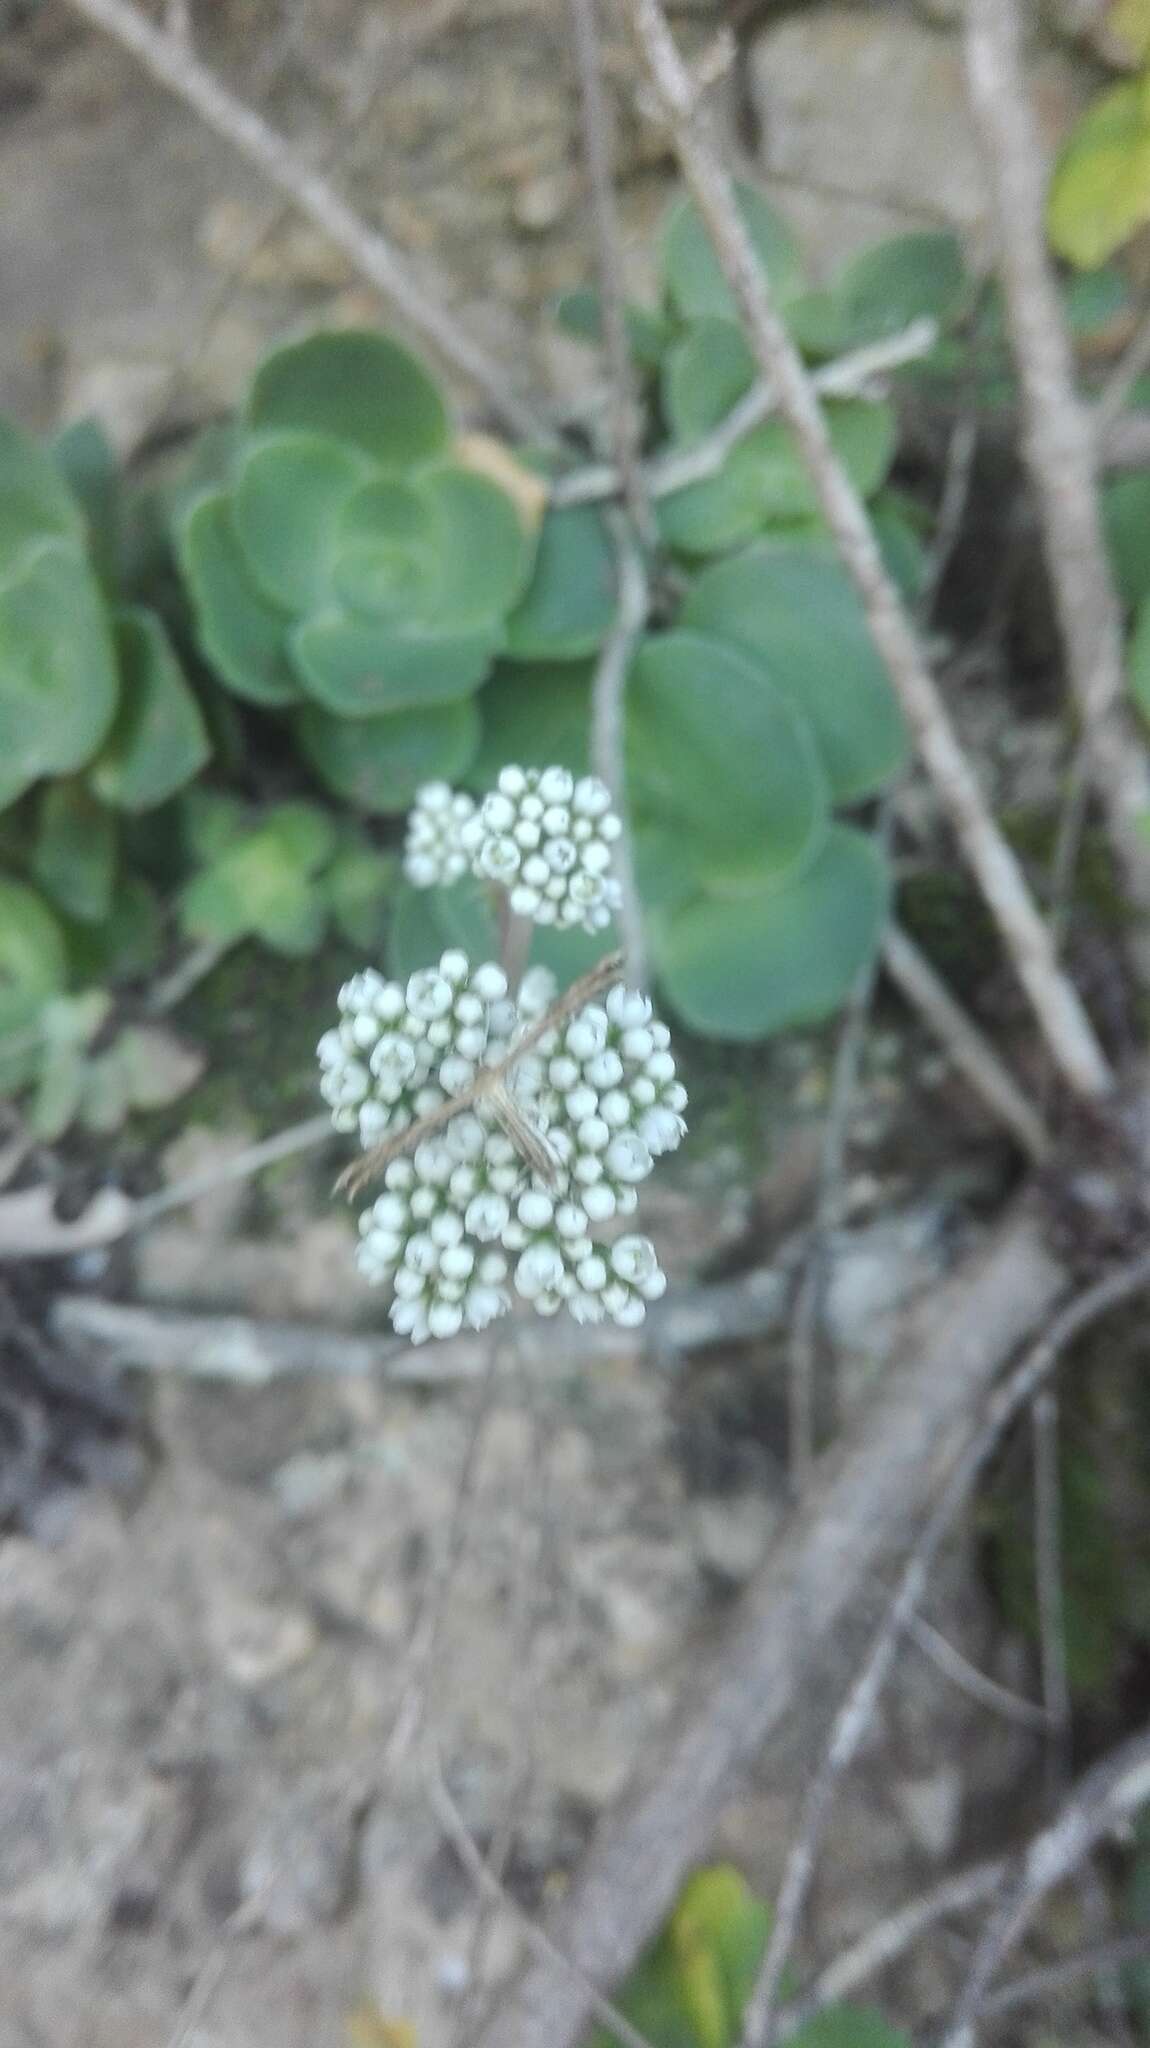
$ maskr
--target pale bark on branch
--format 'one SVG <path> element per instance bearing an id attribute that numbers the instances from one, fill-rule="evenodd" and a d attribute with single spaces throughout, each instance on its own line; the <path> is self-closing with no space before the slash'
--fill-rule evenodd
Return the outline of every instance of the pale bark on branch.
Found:
<path id="1" fill-rule="evenodd" d="M 1083 1098 L 1104 1096 L 1113 1084 L 1108 1064 L 1077 993 L 1063 971 L 1014 853 L 996 825 L 925 660 L 912 623 L 884 562 L 864 506 L 836 455 L 811 379 L 779 314 L 736 203 L 733 184 L 713 148 L 688 75 L 680 59 L 659 0 L 631 0 L 638 35 L 684 173 L 738 306 L 760 374 L 772 385 L 844 565 L 860 597 L 872 635 L 905 712 L 920 755 L 982 891 L 1047 1044 L 1066 1082 Z"/>
<path id="2" fill-rule="evenodd" d="M 1050 583 L 1066 660 L 1067 675 L 1083 730 L 1088 770 L 1130 902 L 1142 912 L 1150 910 L 1150 842 L 1143 825 L 1150 812 L 1150 760 L 1127 703 L 1121 614 L 1106 553 L 1098 502 L 1095 424 L 1077 393 L 1072 348 L 1046 244 L 1044 155 L 1024 73 L 1018 0 L 966 0 L 966 59 L 972 109 L 981 140 L 983 165 L 993 210 L 1006 309 L 1022 400 L 1025 459 L 1035 490 Z"/>
<path id="3" fill-rule="evenodd" d="M 926 1324 L 919 1323 L 859 1431 L 835 1450 L 761 1572 L 728 1639 L 698 1678 L 702 1694 L 649 1761 L 641 1784 L 605 1825 L 547 1932 L 585 1977 L 602 1987 L 618 1984 L 664 1917 L 690 1868 L 706 1853 L 721 1811 L 739 1775 L 809 1692 L 812 1675 L 884 1566 L 906 1541 L 972 1431 L 981 1403 L 1011 1352 L 1045 1320 L 1065 1283 L 1033 1216 L 1023 1208 L 1009 1219 L 987 1252 L 943 1289 Z M 588 2016 L 585 1996 L 576 1981 L 536 1962 L 524 1969 L 472 2048 L 576 2048 Z"/>

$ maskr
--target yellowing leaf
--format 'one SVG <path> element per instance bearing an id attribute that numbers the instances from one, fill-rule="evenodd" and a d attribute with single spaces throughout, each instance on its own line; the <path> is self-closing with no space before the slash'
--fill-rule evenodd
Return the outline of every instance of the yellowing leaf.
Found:
<path id="1" fill-rule="evenodd" d="M 1104 22 L 1107 46 L 1113 46 L 1114 54 L 1132 64 L 1139 64 L 1150 58 L 1150 0 L 1112 0 Z"/>
<path id="2" fill-rule="evenodd" d="M 373 2003 L 365 2002 L 349 2015 L 346 2022 L 346 2031 L 350 2048 L 418 2048 L 416 2031 L 410 2023 L 404 2020 L 385 2017 Z"/>
<path id="3" fill-rule="evenodd" d="M 1150 94 L 1146 77 L 1126 82 L 1103 95 L 1087 111 L 1068 140 L 1055 170 L 1048 201 L 1048 230 L 1054 251 L 1082 269 L 1096 268 L 1150 218 Z"/>
<path id="4" fill-rule="evenodd" d="M 501 487 L 513 501 L 529 534 L 533 534 L 539 526 L 549 498 L 547 481 L 531 469 L 501 442 L 490 436 L 479 433 L 469 433 L 457 437 L 454 451 L 456 459 L 461 466 L 484 476 Z"/>

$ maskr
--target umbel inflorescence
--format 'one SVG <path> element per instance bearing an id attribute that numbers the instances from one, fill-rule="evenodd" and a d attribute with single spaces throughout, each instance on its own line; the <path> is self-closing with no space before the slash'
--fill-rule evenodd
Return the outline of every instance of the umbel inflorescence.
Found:
<path id="1" fill-rule="evenodd" d="M 416 1343 L 489 1324 L 519 1296 L 547 1316 L 564 1307 L 580 1322 L 638 1323 L 666 1285 L 653 1246 L 628 1226 L 638 1207 L 638 1190 L 659 1155 L 677 1147 L 684 1132 L 685 1091 L 678 1081 L 666 1026 L 653 1017 L 650 1001 L 622 985 L 612 958 L 556 1001 L 554 979 L 545 969 L 530 969 L 514 993 L 502 968 L 453 950 L 400 984 L 367 968 L 340 989 L 338 1025 L 320 1041 L 321 1088 L 338 1129 L 355 1134 L 368 1158 L 348 1176 L 354 1183 L 382 1170 L 382 1191 L 361 1216 L 358 1264 L 370 1281 L 393 1285 L 392 1324 Z M 562 770 L 504 771 L 496 795 L 514 807 L 513 819 L 489 797 L 477 809 L 439 784 L 419 792 L 408 840 L 407 864 L 425 860 L 443 881 L 457 879 L 460 851 L 483 873 L 493 842 L 511 841 L 522 858 L 509 892 L 512 909 L 543 923 L 585 922 L 568 908 L 581 897 L 539 889 L 524 872 L 531 857 L 560 840 L 586 850 L 611 843 L 609 798 L 593 777 L 577 783 Z M 566 867 L 565 883 L 582 874 L 608 886 L 613 881 L 596 856 Z M 583 894 L 582 911 L 596 913 L 615 896 Z M 590 821 L 593 829 L 574 838 L 572 819 Z M 516 824 L 540 828 L 516 840 Z"/>

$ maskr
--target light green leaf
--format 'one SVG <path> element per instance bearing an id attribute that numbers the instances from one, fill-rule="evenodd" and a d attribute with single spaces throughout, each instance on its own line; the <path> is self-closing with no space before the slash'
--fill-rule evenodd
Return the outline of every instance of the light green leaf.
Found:
<path id="1" fill-rule="evenodd" d="M 89 555 L 108 595 L 115 598 L 120 544 L 120 472 L 116 454 L 100 423 L 95 418 L 83 418 L 63 428 L 50 443 L 51 458 L 83 511 Z"/>
<path id="2" fill-rule="evenodd" d="M 0 809 L 41 776 L 67 774 L 83 766 L 96 751 L 110 726 L 116 702 L 117 676 L 108 621 L 96 582 L 75 544 L 49 540 L 25 553 L 18 568 L 0 586 Z"/>
<path id="3" fill-rule="evenodd" d="M 483 722 L 483 737 L 468 780 L 481 791 L 493 787 L 503 766 L 511 762 L 527 767 L 565 766 L 580 776 L 589 771 L 590 687 L 594 664 L 588 663 L 498 663 L 477 699 Z"/>
<path id="4" fill-rule="evenodd" d="M 1116 478 L 1106 484 L 1102 492 L 1102 509 L 1104 528 L 1112 569 L 1123 606 L 1128 611 L 1134 611 L 1150 593 L 1150 471 L 1138 471 Z"/>
<path id="5" fill-rule="evenodd" d="M 1143 601 L 1137 615 L 1128 653 L 1128 667 L 1130 686 L 1134 701 L 1144 720 L 1150 725 L 1150 594 Z"/>
<path id="6" fill-rule="evenodd" d="M 902 2030 L 891 2026 L 880 2014 L 870 2009 L 843 2005 L 829 2008 L 816 2016 L 791 2037 L 791 2048 L 911 2048 L 910 2037 Z"/>
<path id="7" fill-rule="evenodd" d="M 232 528 L 242 550 L 243 565 L 262 598 L 272 607 L 300 615 L 322 601 L 330 588 L 332 547 L 339 512 L 372 471 L 366 457 L 341 442 L 302 432 L 264 436 L 247 447 L 240 461 L 230 502 Z"/>
<path id="8" fill-rule="evenodd" d="M 904 765 L 910 748 L 905 722 L 853 588 L 830 548 L 817 544 L 776 543 L 757 546 L 703 571 L 688 593 L 680 615 L 681 625 L 747 649 L 761 660 L 773 684 L 811 722 L 835 802 L 852 802 L 878 791 Z"/>
<path id="9" fill-rule="evenodd" d="M 739 313 L 706 229 L 692 199 L 685 196 L 674 202 L 663 227 L 660 246 L 661 264 L 668 296 L 676 311 L 686 320 L 714 316 L 737 321 Z M 757 188 L 742 181 L 735 186 L 738 207 L 774 293 L 784 301 L 803 287 L 801 260 L 791 231 Z"/>
<path id="10" fill-rule="evenodd" d="M 1144 78 L 1123 82 L 1095 99 L 1078 123 L 1061 153 L 1051 185 L 1047 213 L 1048 230 L 1055 252 L 1082 269 L 1094 269 L 1150 218 L 1150 92 Z"/>
<path id="11" fill-rule="evenodd" d="M 942 326 L 960 304 L 968 285 L 960 240 L 952 230 L 903 234 L 868 248 L 846 265 L 836 280 L 832 293 L 841 310 L 843 343 L 846 347 L 857 348 L 901 332 L 915 321 L 929 316 Z"/>
<path id="12" fill-rule="evenodd" d="M 404 470 L 435 459 L 446 451 L 450 425 L 440 393 L 420 363 L 396 340 L 375 330 L 346 330 L 318 333 L 274 352 L 258 370 L 246 409 L 249 429 L 299 429 L 341 441 L 390 469 Z"/>
<path id="13" fill-rule="evenodd" d="M 579 660 L 595 652 L 606 636 L 614 619 L 616 574 L 614 554 L 607 526 L 598 510 L 589 506 L 547 511 L 541 526 L 532 576 L 523 601 L 507 621 L 506 656 L 513 661 Z"/>
<path id="14" fill-rule="evenodd" d="M 498 958 L 498 942 L 493 911 L 482 886 L 469 875 L 449 888 L 419 890 L 403 879 L 398 886 L 388 940 L 388 965 L 391 975 L 403 979 L 420 968 L 434 964 L 447 948 L 461 947 L 473 964 Z"/>
<path id="15" fill-rule="evenodd" d="M 218 492 L 197 499 L 183 521 L 179 536 L 179 558 L 194 608 L 197 636 L 204 659 L 229 688 L 246 700 L 268 706 L 281 706 L 297 701 L 302 693 L 287 655 L 288 614 L 266 603 L 245 570 L 226 495 Z"/>
<path id="16" fill-rule="evenodd" d="M 827 829 L 829 811 L 826 781 L 808 722 L 772 684 L 769 668 L 756 656 L 699 633 L 679 631 L 645 639 L 633 663 L 627 683 L 626 710 L 628 793 L 635 820 L 687 845 L 696 872 L 709 883 L 756 887 L 764 876 L 792 870 L 813 856 Z"/>
<path id="17" fill-rule="evenodd" d="M 406 812 L 422 782 L 434 779 L 458 780 L 464 775 L 477 747 L 480 719 L 473 699 L 465 699 L 430 710 L 399 712 L 381 717 L 350 720 L 334 717 L 312 704 L 298 711 L 292 724 L 302 752 L 326 787 L 362 811 L 397 814 Z"/>
<path id="18" fill-rule="evenodd" d="M 91 787 L 105 803 L 136 813 L 162 804 L 199 772 L 209 758 L 210 748 L 200 708 L 188 684 L 161 620 L 156 613 L 140 608 L 119 612 L 115 624 L 121 676 L 120 701 L 113 727 L 90 772 Z"/>
<path id="19" fill-rule="evenodd" d="M 116 826 L 113 816 L 79 780 L 63 779 L 48 785 L 40 798 L 37 829 L 32 864 L 35 877 L 54 902 L 69 915 L 83 922 L 101 922 L 110 914 L 117 862 Z"/>
<path id="20" fill-rule="evenodd" d="M 83 515 L 52 459 L 11 422 L 0 418 L 0 577 L 9 576 L 29 547 L 47 538 L 82 544 L 84 537 Z"/>
<path id="21" fill-rule="evenodd" d="M 356 722 L 386 713 L 430 709 L 467 696 L 477 688 L 489 670 L 502 638 L 500 626 L 490 625 L 469 633 L 445 634 L 397 624 L 374 623 L 343 613 L 325 612 L 305 621 L 289 636 L 294 665 L 307 693 L 326 710 Z"/>
<path id="22" fill-rule="evenodd" d="M 335 923 L 345 939 L 367 950 L 377 949 L 380 940 L 388 901 L 395 889 L 400 870 L 398 860 L 393 856 L 383 854 L 364 843 L 348 842 L 338 851 L 323 878 L 324 891 Z"/>
<path id="23" fill-rule="evenodd" d="M 685 554 L 700 555 L 723 553 L 777 523 L 788 523 L 818 515 L 818 501 L 788 425 L 774 417 L 739 441 L 715 476 L 666 496 L 658 504 L 658 524 L 665 543 Z M 889 405 L 858 400 L 829 401 L 824 409 L 833 448 L 858 492 L 867 498 L 884 482 L 895 448 L 898 428 Z"/>
<path id="24" fill-rule="evenodd" d="M 37 1019 L 45 1003 L 64 988 L 67 967 L 64 938 L 57 918 L 39 895 L 24 884 L 0 876 L 0 1038 L 24 1031 Z"/>
<path id="25" fill-rule="evenodd" d="M 735 897 L 701 895 L 687 905 L 651 917 L 652 951 L 667 997 L 690 1028 L 724 1039 L 753 1040 L 823 1020 L 844 1002 L 879 941 L 889 904 L 889 872 L 873 840 L 851 828 L 835 825 L 817 858 L 792 882 Z"/>
<path id="26" fill-rule="evenodd" d="M 600 293 L 592 288 L 581 287 L 559 294 L 552 306 L 553 317 L 564 333 L 576 340 L 599 345 L 603 343 L 602 303 Z M 667 324 L 658 314 L 640 305 L 629 303 L 622 309 L 631 355 L 640 368 L 650 370 L 658 367 L 667 339 Z"/>
<path id="27" fill-rule="evenodd" d="M 733 321 L 711 318 L 694 321 L 666 355 L 662 368 L 661 393 L 663 413 L 675 441 L 689 443 L 707 434 L 724 419 L 755 381 L 755 364 L 741 328 Z"/>

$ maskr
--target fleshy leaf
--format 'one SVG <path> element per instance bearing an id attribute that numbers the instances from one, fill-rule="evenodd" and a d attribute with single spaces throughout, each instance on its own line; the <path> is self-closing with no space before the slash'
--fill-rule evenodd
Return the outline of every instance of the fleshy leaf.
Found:
<path id="1" fill-rule="evenodd" d="M 395 857 L 380 853 L 367 844 L 352 841 L 340 848 L 324 875 L 324 889 L 333 918 L 341 934 L 350 942 L 366 949 L 378 949 L 386 904 L 396 885 L 400 865 Z"/>
<path id="2" fill-rule="evenodd" d="M 305 433 L 280 433 L 259 440 L 246 451 L 240 463 L 230 501 L 232 526 L 255 586 L 271 606 L 300 613 L 323 601 L 329 589 L 332 539 L 341 507 L 371 472 L 366 458 L 341 442 Z"/>
<path id="3" fill-rule="evenodd" d="M 500 644 L 501 628 L 490 626 L 467 634 L 447 635 L 369 622 L 341 613 L 321 613 L 295 629 L 290 638 L 295 668 L 308 694 L 327 710 L 355 722 L 394 712 L 428 709 L 460 699 L 476 689 L 488 671 Z"/>
<path id="4" fill-rule="evenodd" d="M 110 913 L 118 858 L 115 818 L 78 779 L 62 779 L 48 784 L 41 796 L 32 865 L 37 880 L 61 911 L 83 922 L 101 923 Z"/>
<path id="5" fill-rule="evenodd" d="M 775 543 L 755 547 L 703 571 L 689 592 L 680 615 L 681 625 L 737 645 L 760 657 L 773 683 L 810 720 L 836 802 L 852 802 L 878 791 L 906 762 L 909 745 L 905 721 L 873 642 L 857 596 L 831 550 L 819 545 Z"/>
<path id="6" fill-rule="evenodd" d="M 8 574 L 28 547 L 48 537 L 81 543 L 85 537 L 82 512 L 53 461 L 11 422 L 0 418 L 0 577 Z"/>
<path id="7" fill-rule="evenodd" d="M 651 918 L 652 950 L 665 991 L 684 1021 L 692 1028 L 721 1039 L 752 1040 L 822 1020 L 841 1006 L 879 941 L 889 902 L 889 874 L 875 842 L 853 828 L 835 825 L 816 859 L 793 881 L 736 896 L 701 895 L 687 905 Z"/>
<path id="8" fill-rule="evenodd" d="M 950 230 L 899 235 L 865 250 L 845 267 L 835 282 L 834 296 L 841 310 L 843 345 L 857 348 L 898 333 L 917 320 L 928 316 L 942 325 L 960 303 L 967 283 L 960 239 Z"/>
<path id="9" fill-rule="evenodd" d="M 827 783 L 807 720 L 772 684 L 770 671 L 760 658 L 698 633 L 679 631 L 646 639 L 631 666 L 626 697 L 628 791 L 636 821 L 657 825 L 664 834 L 684 838 L 698 873 L 710 882 L 757 884 L 765 876 L 790 870 L 813 856 L 828 827 Z"/>
<path id="10" fill-rule="evenodd" d="M 474 963 L 498 957 L 498 941 L 494 916 L 481 885 L 468 875 L 449 888 L 417 889 L 404 879 L 397 891 L 388 942 L 389 973 L 402 979 L 419 969 L 434 964 L 446 949 L 460 946 Z"/>
<path id="11" fill-rule="evenodd" d="M 774 417 L 739 441 L 715 476 L 677 491 L 659 501 L 659 529 L 667 544 L 689 555 L 721 554 L 774 524 L 818 515 L 818 500 L 787 425 Z M 896 423 L 890 406 L 861 400 L 828 401 L 824 410 L 833 447 L 856 488 L 865 498 L 873 494 L 885 479 L 896 445 Z"/>
<path id="12" fill-rule="evenodd" d="M 295 714 L 293 728 L 305 758 L 327 788 L 362 811 L 387 814 L 405 813 L 421 783 L 435 779 L 457 780 L 464 775 L 477 747 L 480 720 L 472 698 L 428 710 L 401 712 L 381 717 L 350 720 L 332 716 L 317 705 L 308 705 Z"/>
<path id="13" fill-rule="evenodd" d="M 0 875 L 0 1038 L 25 1030 L 36 1019 L 43 1005 L 64 987 L 67 969 L 65 945 L 58 919 L 34 889 Z M 5 1051 L 0 1043 L 0 1073 L 8 1074 Z"/>
<path id="14" fill-rule="evenodd" d="M 1102 514 L 1112 569 L 1123 605 L 1129 611 L 1135 610 L 1150 593 L 1150 471 L 1140 471 L 1119 477 L 1107 483 L 1102 492 Z"/>
<path id="15" fill-rule="evenodd" d="M 506 655 L 512 660 L 579 660 L 596 651 L 609 631 L 615 612 L 615 560 L 609 534 L 602 516 L 591 506 L 548 511 L 541 526 L 533 573 L 523 601 L 507 621 Z"/>
<path id="16" fill-rule="evenodd" d="M 1090 104 L 1061 153 L 1051 184 L 1047 212 L 1048 232 L 1056 252 L 1082 269 L 1096 268 L 1150 218 L 1150 96 L 1145 78 L 1121 83 Z"/>
<path id="17" fill-rule="evenodd" d="M 741 328 L 734 322 L 717 318 L 695 321 L 665 357 L 661 382 L 662 410 L 675 440 L 690 443 L 716 428 L 755 381 L 755 364 Z"/>
<path id="18" fill-rule="evenodd" d="M 0 585 L 0 808 L 44 774 L 67 774 L 83 766 L 98 748 L 113 718 L 117 684 L 114 656 L 105 610 L 94 578 L 75 545 L 64 541 L 45 541 L 27 554 L 11 577 Z"/>
<path id="19" fill-rule="evenodd" d="M 301 691 L 287 654 L 288 616 L 265 601 L 244 569 L 225 494 L 215 492 L 197 500 L 181 527 L 179 549 L 182 569 L 194 602 L 198 642 L 206 661 L 236 695 L 264 706 L 282 706 L 298 700 Z"/>
<path id="20" fill-rule="evenodd" d="M 257 371 L 246 410 L 249 429 L 297 429 L 333 438 L 363 452 L 388 469 L 404 470 L 435 459 L 447 450 L 449 421 L 439 390 L 417 360 L 398 341 L 374 330 L 348 330 L 317 333 L 274 352 Z"/>
<path id="21" fill-rule="evenodd" d="M 121 611 L 115 623 L 121 678 L 120 702 L 110 735 L 90 772 L 91 787 L 104 802 L 134 813 L 162 804 L 198 773 L 209 757 L 210 748 L 200 708 L 188 684 L 161 620 L 155 613 L 141 608 Z"/>
<path id="22" fill-rule="evenodd" d="M 500 662 L 477 699 L 483 720 L 483 737 L 468 778 L 479 790 L 493 787 L 503 766 L 510 760 L 527 768 L 561 764 L 580 776 L 589 771 L 590 690 L 593 668 L 591 663 L 560 662 L 514 663 Z"/>
<path id="23" fill-rule="evenodd" d="M 1128 663 L 1130 686 L 1134 701 L 1145 722 L 1150 726 L 1150 594 L 1143 601 L 1138 613 L 1129 646 Z"/>
<path id="24" fill-rule="evenodd" d="M 738 310 L 705 227 L 692 199 L 683 196 L 672 205 L 661 236 L 661 261 L 667 292 L 676 311 L 687 320 L 715 315 L 728 320 L 738 319 Z M 758 189 L 742 181 L 735 186 L 738 207 L 768 279 L 778 297 L 784 300 L 802 288 L 801 260 L 790 230 Z"/>

